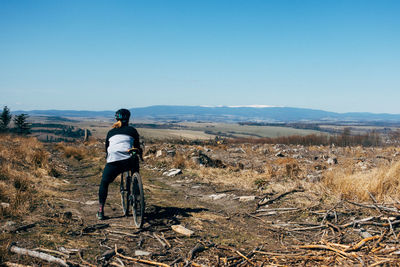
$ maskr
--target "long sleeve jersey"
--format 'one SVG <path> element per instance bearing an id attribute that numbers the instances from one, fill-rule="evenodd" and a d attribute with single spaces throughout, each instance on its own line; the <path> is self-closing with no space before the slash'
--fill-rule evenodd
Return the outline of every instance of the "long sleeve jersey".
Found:
<path id="1" fill-rule="evenodd" d="M 139 135 L 136 129 L 130 126 L 121 126 L 123 127 L 111 129 L 107 134 L 105 146 L 107 154 L 107 163 L 123 160 L 127 159 L 131 157 L 131 154 L 127 151 L 133 147 L 138 148 L 141 153 L 141 151 L 139 139 Z"/>

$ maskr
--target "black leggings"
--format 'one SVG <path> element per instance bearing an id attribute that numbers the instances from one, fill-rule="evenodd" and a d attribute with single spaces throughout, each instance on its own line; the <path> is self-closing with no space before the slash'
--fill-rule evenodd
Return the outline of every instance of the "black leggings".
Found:
<path id="1" fill-rule="evenodd" d="M 108 192 L 108 188 L 109 184 L 113 182 L 118 175 L 123 172 L 126 171 L 130 170 L 139 171 L 139 163 L 137 158 L 135 157 L 131 157 L 131 158 L 124 160 L 108 163 L 106 165 L 103 171 L 102 179 L 100 184 L 99 191 L 99 201 L 100 205 L 104 206 L 105 203 L 107 198 Z"/>

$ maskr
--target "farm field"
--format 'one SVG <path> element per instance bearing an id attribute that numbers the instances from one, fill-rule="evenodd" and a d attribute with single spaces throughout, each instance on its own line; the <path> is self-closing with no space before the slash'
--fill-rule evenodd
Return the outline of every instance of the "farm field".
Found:
<path id="1" fill-rule="evenodd" d="M 272 138 L 282 136 L 315 134 L 321 133 L 319 131 L 298 129 L 287 127 L 265 126 L 258 126 L 240 125 L 236 123 L 210 123 L 200 122 L 196 123 L 192 122 L 176 122 L 172 123 L 168 122 L 140 121 L 132 121 L 139 132 L 144 138 L 153 139 L 181 139 L 181 138 L 194 140 L 196 139 L 203 140 L 212 139 L 217 136 L 253 138 L 262 137 L 270 137 Z M 114 122 L 108 118 L 80 118 L 79 120 L 75 118 L 67 118 L 64 120 L 55 118 L 51 119 L 44 117 L 32 117 L 31 121 L 43 123 L 56 123 L 73 126 L 82 129 L 89 129 L 94 138 L 104 138 Z"/>

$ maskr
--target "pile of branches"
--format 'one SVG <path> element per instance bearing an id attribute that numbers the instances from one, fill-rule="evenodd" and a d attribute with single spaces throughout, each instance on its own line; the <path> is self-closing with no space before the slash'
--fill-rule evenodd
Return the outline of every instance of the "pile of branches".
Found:
<path id="1" fill-rule="evenodd" d="M 275 231 L 284 250 L 270 251 L 259 251 L 255 253 L 263 255 L 263 260 L 257 260 L 262 263 L 281 265 L 299 265 L 308 264 L 337 266 L 342 265 L 380 266 L 386 264 L 400 264 L 400 230 L 396 229 L 400 226 L 400 212 L 398 203 L 378 203 L 371 194 L 372 203 L 358 203 L 349 201 L 341 202 L 328 210 L 322 210 L 306 211 L 318 218 L 319 223 L 298 222 L 277 222 L 264 220 L 265 216 L 269 216 L 281 213 L 298 212 L 306 212 L 304 208 L 262 208 L 263 200 L 259 203 L 257 210 L 253 216 L 264 222 L 271 231 Z M 285 239 L 290 239 L 289 245 L 285 245 Z"/>

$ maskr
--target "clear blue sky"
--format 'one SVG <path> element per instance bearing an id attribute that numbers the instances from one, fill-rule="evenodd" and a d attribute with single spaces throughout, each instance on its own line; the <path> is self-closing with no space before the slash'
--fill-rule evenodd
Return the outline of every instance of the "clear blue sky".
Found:
<path id="1" fill-rule="evenodd" d="M 211 0 L 74 1 L 70 0 L 0 0 L 0 105 L 8 105 L 12 110 L 53 109 L 114 110 L 120 107 L 137 107 L 162 104 L 173 105 L 264 105 L 302 107 L 341 112 L 364 111 L 380 113 L 400 113 L 400 0 L 320 0 L 316 1 L 298 0 L 229 0 L 225 1 Z"/>

